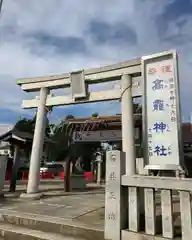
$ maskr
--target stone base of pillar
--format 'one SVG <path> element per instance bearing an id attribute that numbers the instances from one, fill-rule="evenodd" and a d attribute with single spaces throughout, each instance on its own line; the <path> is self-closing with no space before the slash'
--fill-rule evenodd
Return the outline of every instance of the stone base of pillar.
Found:
<path id="1" fill-rule="evenodd" d="M 9 198 L 14 198 L 19 197 L 19 193 L 17 192 L 8 192 L 7 194 L 6 192 L 6 197 Z"/>
<path id="2" fill-rule="evenodd" d="M 97 185 L 101 185 L 101 181 L 97 181 Z"/>
<path id="3" fill-rule="evenodd" d="M 20 196 L 21 199 L 26 200 L 38 200 L 42 198 L 43 197 L 43 193 L 22 193 Z"/>

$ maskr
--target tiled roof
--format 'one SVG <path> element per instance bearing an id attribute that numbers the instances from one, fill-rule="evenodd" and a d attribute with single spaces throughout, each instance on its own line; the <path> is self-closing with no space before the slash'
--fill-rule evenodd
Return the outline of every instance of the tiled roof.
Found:
<path id="1" fill-rule="evenodd" d="M 25 141 L 30 141 L 30 143 L 33 139 L 33 134 L 26 132 L 19 131 L 18 129 L 14 128 L 13 128 L 9 130 L 0 135 L 0 141 L 5 141 L 9 142 L 13 137 L 14 139 L 14 136 L 16 136 Z M 45 142 L 53 142 L 52 140 L 46 137 L 45 138 Z"/>
<path id="2" fill-rule="evenodd" d="M 92 122 L 102 121 L 113 122 L 121 122 L 121 114 L 116 114 L 118 115 L 104 116 L 93 117 L 81 118 L 76 118 L 68 119 L 69 122 L 76 123 L 83 123 L 87 121 Z M 141 114 L 134 114 L 134 119 L 136 120 L 140 120 L 141 118 Z"/>

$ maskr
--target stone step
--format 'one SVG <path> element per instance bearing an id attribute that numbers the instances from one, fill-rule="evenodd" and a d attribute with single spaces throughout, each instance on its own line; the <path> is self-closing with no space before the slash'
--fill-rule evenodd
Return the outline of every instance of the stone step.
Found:
<path id="1" fill-rule="evenodd" d="M 33 230 L 10 224 L 0 223 L 0 236 L 5 240 L 11 240 L 15 239 L 20 240 L 84 240 L 86 239 L 68 236 L 64 236 L 60 234 L 43 232 L 44 231 Z"/>
<path id="2" fill-rule="evenodd" d="M 52 233 L 59 234 L 66 236 L 78 237 L 90 240 L 103 240 L 104 238 L 104 233 L 103 229 L 90 228 L 90 227 L 77 221 L 78 220 L 66 220 L 59 218 L 44 216 L 28 214 L 24 213 L 20 213 L 9 210 L 5 210 L 0 212 L 0 223 L 5 224 L 11 224 L 19 227 L 26 228 L 33 230 Z"/>

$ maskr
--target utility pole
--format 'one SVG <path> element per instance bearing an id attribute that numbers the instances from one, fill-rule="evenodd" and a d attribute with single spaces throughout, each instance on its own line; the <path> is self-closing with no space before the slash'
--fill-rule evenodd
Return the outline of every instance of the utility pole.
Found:
<path id="1" fill-rule="evenodd" d="M 2 12 L 2 10 L 3 0 L 0 0 L 0 16 Z"/>

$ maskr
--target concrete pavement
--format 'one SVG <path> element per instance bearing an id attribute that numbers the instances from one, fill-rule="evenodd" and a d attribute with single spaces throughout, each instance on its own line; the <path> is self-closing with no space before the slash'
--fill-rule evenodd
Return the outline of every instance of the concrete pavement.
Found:
<path id="1" fill-rule="evenodd" d="M 104 207 L 105 201 L 104 192 L 104 187 L 100 187 L 95 184 L 88 184 L 88 188 L 83 192 L 79 192 L 65 193 L 63 190 L 63 182 L 56 184 L 45 182 L 39 187 L 44 194 L 44 197 L 39 200 L 28 200 L 30 201 L 23 200 L 18 197 L 21 192 L 25 191 L 26 187 L 24 183 L 17 186 L 17 195 L 14 199 L 7 194 L 7 186 L 4 191 L 6 198 L 0 202 L 0 213 L 8 223 L 20 226 L 26 226 L 34 230 L 42 230 L 51 229 L 52 232 L 56 233 L 61 232 L 73 234 L 78 233 L 81 237 L 85 235 L 90 239 L 103 239 L 104 225 Z M 175 227 L 180 226 L 179 205 L 178 193 L 176 191 L 173 197 L 174 201 L 173 205 L 174 215 L 174 223 Z M 156 213 L 161 219 L 160 192 L 156 192 Z"/>
<path id="2" fill-rule="evenodd" d="M 18 186 L 16 197 L 10 197 L 7 191 L 7 187 L 5 187 L 5 198 L 0 201 L 0 236 L 5 233 L 6 235 L 6 239 L 26 239 L 44 239 L 48 240 L 59 239 L 67 239 L 71 240 L 76 239 L 87 239 L 91 240 L 93 239 L 104 240 L 104 188 L 90 186 L 83 192 L 64 193 L 62 185 L 61 187 L 47 184 L 39 187 L 44 194 L 43 198 L 39 200 L 29 200 L 27 201 L 19 198 L 19 194 L 26 189 L 25 185 Z"/>
<path id="3" fill-rule="evenodd" d="M 0 200 L 0 235 L 5 232 L 10 239 L 14 236 L 16 240 L 22 234 L 27 236 L 27 239 L 37 239 L 34 237 L 41 236 L 43 234 L 48 232 L 51 238 L 56 234 L 67 236 L 89 239 L 103 239 L 104 223 L 104 188 L 94 184 L 88 184 L 86 191 L 80 192 L 65 193 L 63 189 L 63 181 L 53 182 L 48 181 L 40 185 L 40 189 L 43 193 L 43 197 L 39 200 L 24 200 L 18 197 L 22 192 L 26 191 L 26 184 L 24 183 L 17 184 L 17 190 L 14 197 L 8 193 L 8 185 L 5 185 L 4 194 L 5 192 L 5 198 Z M 29 235 L 29 228 L 32 232 L 33 238 Z M 49 239 L 48 237 L 46 238 L 36 238 L 39 239 Z M 54 234 L 50 235 L 50 230 Z M 9 227 L 10 223 L 13 227 Z"/>

